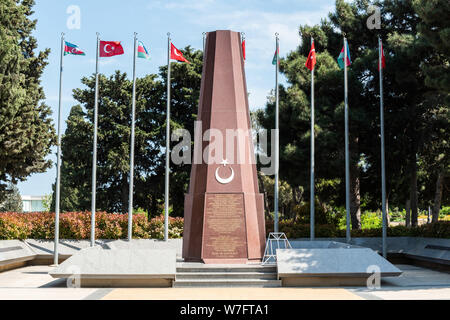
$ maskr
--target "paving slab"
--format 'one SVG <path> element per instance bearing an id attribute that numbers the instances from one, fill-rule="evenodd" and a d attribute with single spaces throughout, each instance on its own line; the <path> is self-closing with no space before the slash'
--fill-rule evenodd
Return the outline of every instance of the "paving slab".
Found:
<path id="1" fill-rule="evenodd" d="M 204 300 L 364 300 L 360 296 L 345 289 L 341 289 L 329 288 L 331 289 L 305 288 L 176 288 L 128 289 L 116 289 L 112 291 L 103 298 L 105 300 L 197 300 L 201 301 Z"/>
<path id="2" fill-rule="evenodd" d="M 44 288 L 46 289 L 38 288 L 0 288 L 0 300 L 78 300 L 87 299 L 91 295 L 96 292 L 97 289 L 77 288 Z"/>
<path id="3" fill-rule="evenodd" d="M 35 288 L 42 287 L 59 286 L 62 284 L 49 275 L 49 272 L 53 270 L 55 267 L 38 265 L 39 266 L 28 266 L 7 271 L 0 273 L 0 288 Z"/>

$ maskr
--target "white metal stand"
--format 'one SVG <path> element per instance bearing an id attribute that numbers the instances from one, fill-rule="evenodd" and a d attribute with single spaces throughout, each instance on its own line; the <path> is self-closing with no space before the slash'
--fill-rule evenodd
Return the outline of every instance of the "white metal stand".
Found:
<path id="1" fill-rule="evenodd" d="M 265 251 L 262 263 L 262 265 L 271 264 L 276 264 L 277 260 L 276 255 L 276 250 L 279 249 L 292 249 L 292 248 L 284 232 L 270 232 L 267 240 L 266 245 Z"/>

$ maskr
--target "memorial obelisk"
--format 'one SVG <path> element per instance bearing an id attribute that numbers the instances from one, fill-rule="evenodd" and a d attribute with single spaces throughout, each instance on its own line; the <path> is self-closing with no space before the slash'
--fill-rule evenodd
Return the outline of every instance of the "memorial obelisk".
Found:
<path id="1" fill-rule="evenodd" d="M 240 34 L 236 32 L 222 30 L 207 33 L 204 56 L 204 62 L 197 121 L 201 121 L 201 128 L 195 136 L 195 150 L 200 150 L 200 159 L 195 157 L 192 165 L 189 190 L 185 197 L 183 247 L 183 258 L 187 261 L 194 261 L 208 263 L 248 263 L 261 261 L 264 252 L 265 238 L 264 199 L 259 191 L 254 149 L 251 131 L 251 124 Z"/>

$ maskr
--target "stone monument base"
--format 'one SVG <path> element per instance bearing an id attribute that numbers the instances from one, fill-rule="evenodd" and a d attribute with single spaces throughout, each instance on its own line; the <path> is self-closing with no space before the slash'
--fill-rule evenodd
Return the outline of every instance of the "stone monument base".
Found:
<path id="1" fill-rule="evenodd" d="M 184 235 L 185 239 L 183 243 L 184 261 L 189 262 L 202 262 L 206 264 L 249 264 L 261 262 L 265 244 L 264 225 L 265 221 L 261 215 L 256 215 L 255 212 L 263 212 L 264 202 L 263 194 L 238 193 L 206 193 L 201 195 L 185 194 L 185 208 L 194 212 L 195 222 L 191 215 L 185 214 L 185 228 L 190 231 Z"/>

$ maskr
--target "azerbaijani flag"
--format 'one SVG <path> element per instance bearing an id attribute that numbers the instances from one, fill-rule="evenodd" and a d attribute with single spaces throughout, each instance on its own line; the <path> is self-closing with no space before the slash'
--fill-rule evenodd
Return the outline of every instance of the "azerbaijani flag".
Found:
<path id="1" fill-rule="evenodd" d="M 340 68 L 343 69 L 344 69 L 344 46 L 341 51 L 339 56 L 337 60 Z M 348 43 L 349 42 L 346 42 L 347 46 L 347 58 L 346 65 L 347 67 L 351 65 L 352 63 L 351 59 L 350 54 Z"/>
<path id="2" fill-rule="evenodd" d="M 72 44 L 66 41 L 65 44 L 64 51 L 64 55 L 80 55 L 84 56 L 86 54 L 81 50 L 79 49 L 77 45 Z"/>
<path id="3" fill-rule="evenodd" d="M 272 61 L 272 65 L 276 65 L 277 63 L 278 60 L 279 62 L 279 49 L 277 50 L 275 50 L 274 56 Z"/>
<path id="4" fill-rule="evenodd" d="M 150 54 L 149 52 L 141 41 L 139 41 L 138 44 L 138 50 L 137 48 L 138 54 L 138 58 L 142 58 L 145 59 L 150 60 Z"/>

